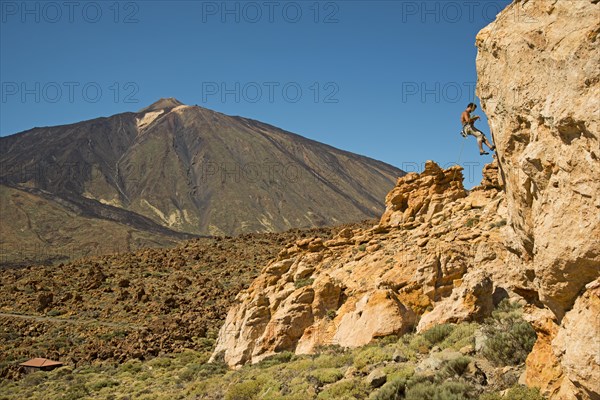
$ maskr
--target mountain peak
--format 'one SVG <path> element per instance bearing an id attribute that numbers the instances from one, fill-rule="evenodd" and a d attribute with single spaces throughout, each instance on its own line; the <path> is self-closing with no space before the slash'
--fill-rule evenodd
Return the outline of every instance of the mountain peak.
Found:
<path id="1" fill-rule="evenodd" d="M 174 98 L 170 97 L 168 98 L 162 98 L 148 106 L 138 111 L 140 113 L 159 110 L 164 109 L 172 108 L 183 105 L 185 104 Z"/>

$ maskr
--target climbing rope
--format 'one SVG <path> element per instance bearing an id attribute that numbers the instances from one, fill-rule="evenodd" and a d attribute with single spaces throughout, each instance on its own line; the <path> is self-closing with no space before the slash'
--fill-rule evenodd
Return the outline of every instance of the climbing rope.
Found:
<path id="1" fill-rule="evenodd" d="M 456 164 L 460 166 L 460 159 L 461 159 L 464 148 L 465 142 L 467 138 L 467 137 L 462 138 L 464 139 L 461 145 L 461 148 L 459 154 L 458 159 L 456 163 Z M 456 180 L 455 179 L 456 173 L 458 169 L 456 169 L 454 173 L 454 175 L 452 181 Z"/>

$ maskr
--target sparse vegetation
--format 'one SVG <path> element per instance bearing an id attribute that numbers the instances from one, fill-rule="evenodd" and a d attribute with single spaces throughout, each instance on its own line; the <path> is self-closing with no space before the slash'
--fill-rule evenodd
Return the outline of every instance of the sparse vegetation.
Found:
<path id="1" fill-rule="evenodd" d="M 423 333 L 423 337 L 427 340 L 433 345 L 437 344 L 443 341 L 447 337 L 451 334 L 454 329 L 455 325 L 451 324 L 439 324 L 441 325 L 436 325 L 431 328 Z"/>
<path id="2" fill-rule="evenodd" d="M 471 364 L 479 357 L 487 357 L 501 368 L 505 365 L 513 365 L 516 360 L 493 346 L 474 356 L 460 355 L 457 350 L 474 342 L 474 333 L 479 330 L 488 336 L 487 342 L 498 340 L 513 351 L 524 352 L 529 348 L 529 339 L 515 338 L 514 335 L 529 331 L 523 326 L 519 306 L 504 301 L 485 324 L 470 323 L 438 325 L 421 334 L 391 335 L 377 340 L 371 344 L 353 349 L 332 345 L 319 347 L 313 355 L 296 355 L 291 352 L 282 352 L 237 370 L 231 370 L 222 362 L 206 363 L 214 345 L 214 339 L 204 338 L 198 342 L 201 351 L 188 350 L 143 361 L 134 359 L 123 363 L 99 363 L 72 368 L 67 366 L 50 372 L 35 372 L 15 381 L 5 380 L 0 382 L 0 391 L 7 400 L 26 398 L 37 399 L 75 399 L 91 397 L 121 399 L 184 399 L 191 398 L 220 399 L 288 399 L 305 400 L 309 399 L 432 400 L 476 399 L 489 400 L 543 400 L 537 390 L 517 385 L 513 387 L 497 386 L 492 390 L 471 379 Z M 458 354 L 433 365 L 429 371 L 415 372 L 418 364 L 447 350 L 451 354 Z M 387 376 L 387 382 L 376 390 L 367 383 L 366 377 L 376 367 L 381 368 Z M 509 336 L 496 337 L 493 333 L 503 329 L 510 332 Z M 431 348 L 438 346 L 440 350 L 431 354 Z M 510 388 L 503 398 L 499 392 Z"/>
<path id="3" fill-rule="evenodd" d="M 479 223 L 479 217 L 472 217 L 467 220 L 465 224 L 466 227 L 472 227 Z"/>
<path id="4" fill-rule="evenodd" d="M 295 287 L 298 289 L 303 287 L 313 285 L 311 284 L 315 281 L 314 280 L 313 278 L 302 278 L 304 279 L 299 279 L 294 282 Z"/>
<path id="5" fill-rule="evenodd" d="M 326 314 L 327 318 L 331 320 L 335 318 L 337 314 L 336 310 L 331 309 L 329 310 L 328 310 Z"/>
<path id="6" fill-rule="evenodd" d="M 526 321 L 522 319 L 522 311 L 518 304 L 509 302 L 505 299 L 499 304 L 497 309 L 493 312 L 491 317 L 487 319 L 483 330 L 487 337 L 483 353 L 486 357 L 497 365 L 517 365 L 524 362 L 531 350 L 537 337 L 533 327 Z"/>
<path id="7" fill-rule="evenodd" d="M 492 223 L 489 225 L 493 228 L 499 228 L 505 226 L 507 223 L 506 219 L 502 219 L 502 220 Z"/>

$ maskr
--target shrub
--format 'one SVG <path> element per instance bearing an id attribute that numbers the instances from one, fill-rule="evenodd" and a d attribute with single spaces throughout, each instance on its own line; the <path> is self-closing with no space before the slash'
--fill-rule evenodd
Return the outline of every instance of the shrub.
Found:
<path id="1" fill-rule="evenodd" d="M 323 368 L 321 369 L 317 369 L 308 374 L 307 380 L 315 382 L 316 386 L 321 386 L 332 383 L 336 382 L 342 378 L 343 376 L 342 372 L 336 368 Z"/>
<path id="2" fill-rule="evenodd" d="M 503 396 L 498 393 L 487 393 L 480 396 L 479 400 L 544 400 L 544 397 L 540 394 L 539 389 L 535 388 L 530 388 L 526 386 L 520 385 L 516 385 L 509 389 L 504 396 Z"/>
<path id="3" fill-rule="evenodd" d="M 436 325 L 431 328 L 423 333 L 423 337 L 427 340 L 433 345 L 441 342 L 447 337 L 451 334 L 454 329 L 454 325 L 450 324 L 439 324 L 441 325 Z"/>
<path id="4" fill-rule="evenodd" d="M 142 368 L 142 363 L 138 360 L 130 360 L 120 366 L 121 371 L 126 372 L 137 373 L 141 372 Z"/>
<path id="5" fill-rule="evenodd" d="M 450 348 L 458 350 L 467 345 L 475 345 L 474 333 L 478 328 L 478 324 L 474 323 L 462 323 L 457 325 L 456 324 L 452 332 L 438 345 L 442 349 Z"/>
<path id="6" fill-rule="evenodd" d="M 65 400 L 78 400 L 84 398 L 89 395 L 89 390 L 85 386 L 85 385 L 81 383 L 69 385 L 67 390 L 61 398 Z"/>
<path id="7" fill-rule="evenodd" d="M 227 365 L 223 362 L 214 362 L 208 363 L 200 364 L 198 368 L 197 375 L 200 378 L 207 378 L 216 375 L 222 375 L 226 373 L 229 369 Z"/>
<path id="8" fill-rule="evenodd" d="M 408 341 L 407 345 L 407 349 L 417 353 L 426 354 L 428 353 L 431 347 L 431 343 L 422 335 L 413 335 L 405 339 Z"/>
<path id="9" fill-rule="evenodd" d="M 93 391 L 98 391 L 106 387 L 111 387 L 118 386 L 119 382 L 109 379 L 101 379 L 101 380 L 94 382 L 93 382 L 89 384 L 89 388 Z"/>
<path id="10" fill-rule="evenodd" d="M 260 361 L 257 365 L 260 368 L 266 368 L 283 363 L 286 363 L 290 361 L 294 355 L 294 353 L 287 351 L 283 351 L 285 352 L 278 353 L 268 357 Z"/>
<path id="11" fill-rule="evenodd" d="M 45 372 L 40 371 L 36 371 L 28 374 L 24 376 L 23 382 L 24 386 L 29 387 L 37 386 L 44 382 L 45 378 L 47 377 Z"/>
<path id="12" fill-rule="evenodd" d="M 469 392 L 473 389 L 465 383 L 453 381 L 447 381 L 440 384 L 426 381 L 424 382 L 420 382 L 412 386 L 407 388 L 405 399 L 408 400 L 462 400 L 470 398 Z"/>
<path id="13" fill-rule="evenodd" d="M 336 317 L 337 313 L 335 309 L 331 309 L 326 312 L 326 317 L 331 320 L 332 320 Z"/>
<path id="14" fill-rule="evenodd" d="M 544 400 L 544 397 L 540 393 L 538 388 L 531 388 L 526 386 L 520 385 L 516 385 L 509 390 L 505 395 L 504 400 Z"/>
<path id="15" fill-rule="evenodd" d="M 230 386 L 225 396 L 225 400 L 249 400 L 257 398 L 262 386 L 262 382 L 255 380 L 248 380 L 243 382 Z"/>
<path id="16" fill-rule="evenodd" d="M 317 396 L 317 399 L 328 400 L 347 400 L 362 399 L 367 397 L 369 390 L 368 385 L 361 379 L 354 379 L 350 380 L 343 380 L 328 386 Z"/>
<path id="17" fill-rule="evenodd" d="M 178 381 L 181 382 L 188 382 L 194 380 L 198 374 L 199 371 L 201 367 L 201 364 L 191 364 L 183 369 L 178 375 Z"/>
<path id="18" fill-rule="evenodd" d="M 459 377 L 463 375 L 471 361 L 471 358 L 462 356 L 455 359 L 448 360 L 444 365 L 441 375 L 448 377 L 459 376 Z"/>
<path id="19" fill-rule="evenodd" d="M 298 280 L 294 282 L 294 284 L 297 289 L 306 286 L 312 285 L 312 284 L 314 281 L 314 279 L 310 278 L 306 278 L 302 279 L 298 279 Z"/>
<path id="20" fill-rule="evenodd" d="M 362 244 L 358 246 L 358 250 L 361 251 L 366 251 L 366 245 L 364 244 Z"/>
<path id="21" fill-rule="evenodd" d="M 353 364 L 357 369 L 361 370 L 370 365 L 385 361 L 390 361 L 394 353 L 388 349 L 382 348 L 378 346 L 368 346 L 357 350 L 358 351 L 355 355 Z"/>
<path id="22" fill-rule="evenodd" d="M 320 354 L 313 359 L 311 364 L 313 368 L 338 368 L 349 365 L 352 363 L 353 358 L 351 353 L 347 352 L 340 353 L 336 353 L 334 349 L 327 352 Z"/>
<path id="23" fill-rule="evenodd" d="M 251 378 L 235 384 L 229 387 L 225 396 L 225 400 L 245 400 L 274 398 L 281 398 L 279 391 L 280 387 L 279 383 L 272 379 L 271 374 L 266 373 L 261 375 L 251 377 Z"/>
<path id="24" fill-rule="evenodd" d="M 397 343 L 400 339 L 400 336 L 395 334 L 391 334 L 383 337 L 378 338 L 376 342 L 379 346 L 384 346 Z"/>
<path id="25" fill-rule="evenodd" d="M 489 224 L 490 229 L 497 228 L 499 228 L 505 226 L 507 223 L 506 219 L 502 219 L 502 220 L 495 222 Z"/>
<path id="26" fill-rule="evenodd" d="M 470 218 L 466 221 L 465 226 L 468 227 L 472 227 L 478 223 L 479 222 L 479 218 L 477 217 L 473 218 Z"/>
<path id="27" fill-rule="evenodd" d="M 483 327 L 483 331 L 487 338 L 482 352 L 484 356 L 497 365 L 517 365 L 523 363 L 530 352 L 536 340 L 537 336 L 531 325 L 521 317 L 520 305 L 510 303 L 505 299 L 500 303 L 498 307 L 487 320 Z"/>
<path id="28" fill-rule="evenodd" d="M 167 368 L 171 367 L 172 361 L 172 359 L 167 357 L 156 357 L 148 362 L 148 363 L 151 367 L 160 368 Z"/>
<path id="29" fill-rule="evenodd" d="M 348 350 L 347 348 L 343 347 L 338 344 L 329 344 L 327 345 L 323 345 L 317 346 L 315 350 L 316 354 L 320 354 L 335 355 L 345 354 Z"/>
<path id="30" fill-rule="evenodd" d="M 396 378 L 386 383 L 378 390 L 372 393 L 369 398 L 371 400 L 399 400 L 404 399 L 406 382 L 406 378 Z"/>

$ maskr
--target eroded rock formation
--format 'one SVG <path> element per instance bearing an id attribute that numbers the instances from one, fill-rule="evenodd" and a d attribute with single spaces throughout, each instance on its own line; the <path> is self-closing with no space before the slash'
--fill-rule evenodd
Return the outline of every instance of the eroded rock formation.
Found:
<path id="1" fill-rule="evenodd" d="M 476 42 L 479 50 L 477 60 L 478 81 L 477 94 L 488 117 L 499 157 L 499 165 L 506 189 L 509 228 L 506 242 L 521 270 L 527 271 L 531 299 L 540 298 L 538 306 L 548 308 L 552 312 L 532 311 L 539 339 L 528 361 L 527 383 L 541 387 L 545 395 L 561 399 L 584 398 L 600 398 L 598 387 L 590 378 L 594 374 L 598 383 L 598 354 L 600 346 L 577 332 L 597 330 L 599 314 L 581 310 L 581 302 L 597 307 L 597 292 L 585 287 L 600 276 L 600 171 L 599 129 L 600 113 L 600 37 L 600 3 L 596 0 L 563 1 L 531 0 L 515 1 L 499 14 L 495 21 L 478 34 Z"/>
<path id="2" fill-rule="evenodd" d="M 456 322 L 483 318 L 492 311 L 493 282 L 509 281 L 509 273 L 503 268 L 505 256 L 501 233 L 506 210 L 502 203 L 502 194 L 495 185 L 483 185 L 468 196 L 462 185 L 463 177 L 460 166 L 444 170 L 432 162 L 428 162 L 422 174 L 411 173 L 401 178 L 386 198 L 386 209 L 379 224 L 369 229 L 343 230 L 334 238 L 325 242 L 317 238 L 303 239 L 283 250 L 276 259 L 269 263 L 249 288 L 238 295 L 236 304 L 230 310 L 220 333 L 213 360 L 222 357 L 231 367 L 257 361 L 280 351 L 311 353 L 317 346 L 333 344 L 349 347 L 364 345 L 377 337 L 403 333 L 415 327 L 419 316 L 426 313 L 420 326 L 444 322 Z M 497 171 L 492 167 L 487 170 L 484 182 L 495 180 L 490 175 Z"/>
<path id="3" fill-rule="evenodd" d="M 421 332 L 438 323 L 483 319 L 502 298 L 510 296 L 525 303 L 526 317 L 537 331 L 537 341 L 526 362 L 527 368 L 521 382 L 541 388 L 543 394 L 553 399 L 600 399 L 600 390 L 600 168 L 599 129 L 600 111 L 600 37 L 600 2 L 596 0 L 563 1 L 549 0 L 516 0 L 477 36 L 478 95 L 487 114 L 498 155 L 498 160 L 484 168 L 482 184 L 468 193 L 463 188 L 460 166 L 444 170 L 430 161 L 422 174 L 411 173 L 399 179 L 386 198 L 386 209 L 379 224 L 369 229 L 342 230 L 333 240 L 305 239 L 287 247 L 266 266 L 250 288 L 240 293 L 222 328 L 212 359 L 222 358 L 232 367 L 255 361 L 283 350 L 309 354 L 319 345 L 361 346 L 374 338 L 415 328 Z"/>

